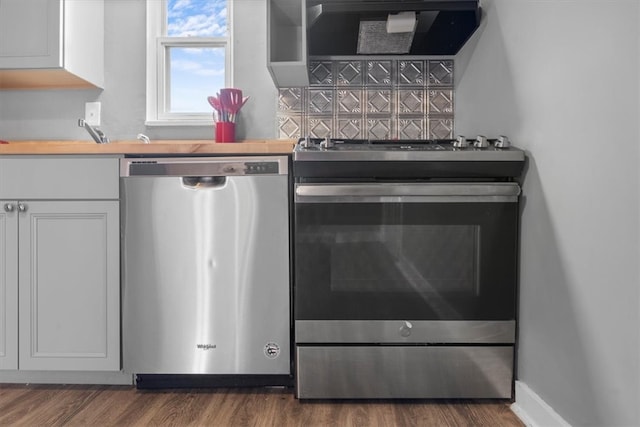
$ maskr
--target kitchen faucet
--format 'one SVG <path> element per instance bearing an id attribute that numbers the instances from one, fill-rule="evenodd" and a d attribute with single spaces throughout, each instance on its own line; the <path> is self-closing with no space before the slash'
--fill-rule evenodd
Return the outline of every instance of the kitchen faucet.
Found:
<path id="1" fill-rule="evenodd" d="M 90 125 L 83 119 L 78 119 L 78 127 L 84 127 L 94 140 L 96 143 L 101 144 L 109 143 L 109 140 L 103 132 L 99 129 Z"/>

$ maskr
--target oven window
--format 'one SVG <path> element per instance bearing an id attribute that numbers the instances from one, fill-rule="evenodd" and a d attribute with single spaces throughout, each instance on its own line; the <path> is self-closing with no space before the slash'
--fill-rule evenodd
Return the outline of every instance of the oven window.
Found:
<path id="1" fill-rule="evenodd" d="M 300 320 L 394 319 L 439 320 L 513 318 L 516 277 L 517 212 L 514 204 L 486 203 L 443 204 L 386 203 L 382 204 L 296 204 L 295 259 L 295 284 L 296 318 Z"/>
<path id="2" fill-rule="evenodd" d="M 444 226 L 430 225 L 383 225 L 379 226 L 333 226 L 323 227 L 319 230 L 319 235 L 329 254 L 331 267 L 330 286 L 332 292 L 423 292 L 438 293 L 439 291 L 476 293 L 478 278 L 477 274 L 479 227 L 472 225 L 448 225 Z M 314 240 L 313 234 L 308 236 L 310 241 Z"/>

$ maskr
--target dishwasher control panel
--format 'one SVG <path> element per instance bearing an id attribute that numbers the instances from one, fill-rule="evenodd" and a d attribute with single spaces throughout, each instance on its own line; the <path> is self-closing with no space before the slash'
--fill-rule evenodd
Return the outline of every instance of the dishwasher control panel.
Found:
<path id="1" fill-rule="evenodd" d="M 245 162 L 245 174 L 278 174 L 279 170 L 279 163 L 270 161 L 265 161 L 261 162 Z"/>
<path id="2" fill-rule="evenodd" d="M 226 176 L 249 175 L 288 175 L 288 158 L 283 156 L 241 157 L 224 157 L 191 157 L 169 158 L 127 158 L 121 159 L 120 177 L 137 176 L 151 177 L 156 176 L 177 176 L 181 177 L 188 176 Z"/>

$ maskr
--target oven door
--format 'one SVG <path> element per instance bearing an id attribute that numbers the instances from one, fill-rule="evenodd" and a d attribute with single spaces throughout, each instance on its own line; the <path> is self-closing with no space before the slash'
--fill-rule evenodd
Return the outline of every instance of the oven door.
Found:
<path id="1" fill-rule="evenodd" d="M 364 184 L 297 184 L 295 190 L 295 283 L 294 287 L 296 332 L 297 341 L 328 342 L 335 341 L 336 330 L 346 341 L 375 342 L 380 340 L 378 333 L 389 327 L 395 330 L 400 323 L 400 336 L 409 337 L 413 326 L 422 324 L 423 337 L 413 334 L 414 339 L 444 342 L 455 340 L 475 341 L 478 333 L 490 342 L 513 342 L 515 331 L 518 245 L 519 187 L 516 183 L 368 183 Z M 346 338 L 347 323 L 357 337 Z"/>

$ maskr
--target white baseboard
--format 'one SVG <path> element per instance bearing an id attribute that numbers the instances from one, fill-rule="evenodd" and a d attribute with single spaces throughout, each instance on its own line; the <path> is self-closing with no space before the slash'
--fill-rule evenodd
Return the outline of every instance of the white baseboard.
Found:
<path id="1" fill-rule="evenodd" d="M 538 395 L 523 382 L 516 381 L 515 386 L 515 403 L 511 404 L 511 409 L 526 426 L 531 427 L 572 427 L 561 416 Z"/>

